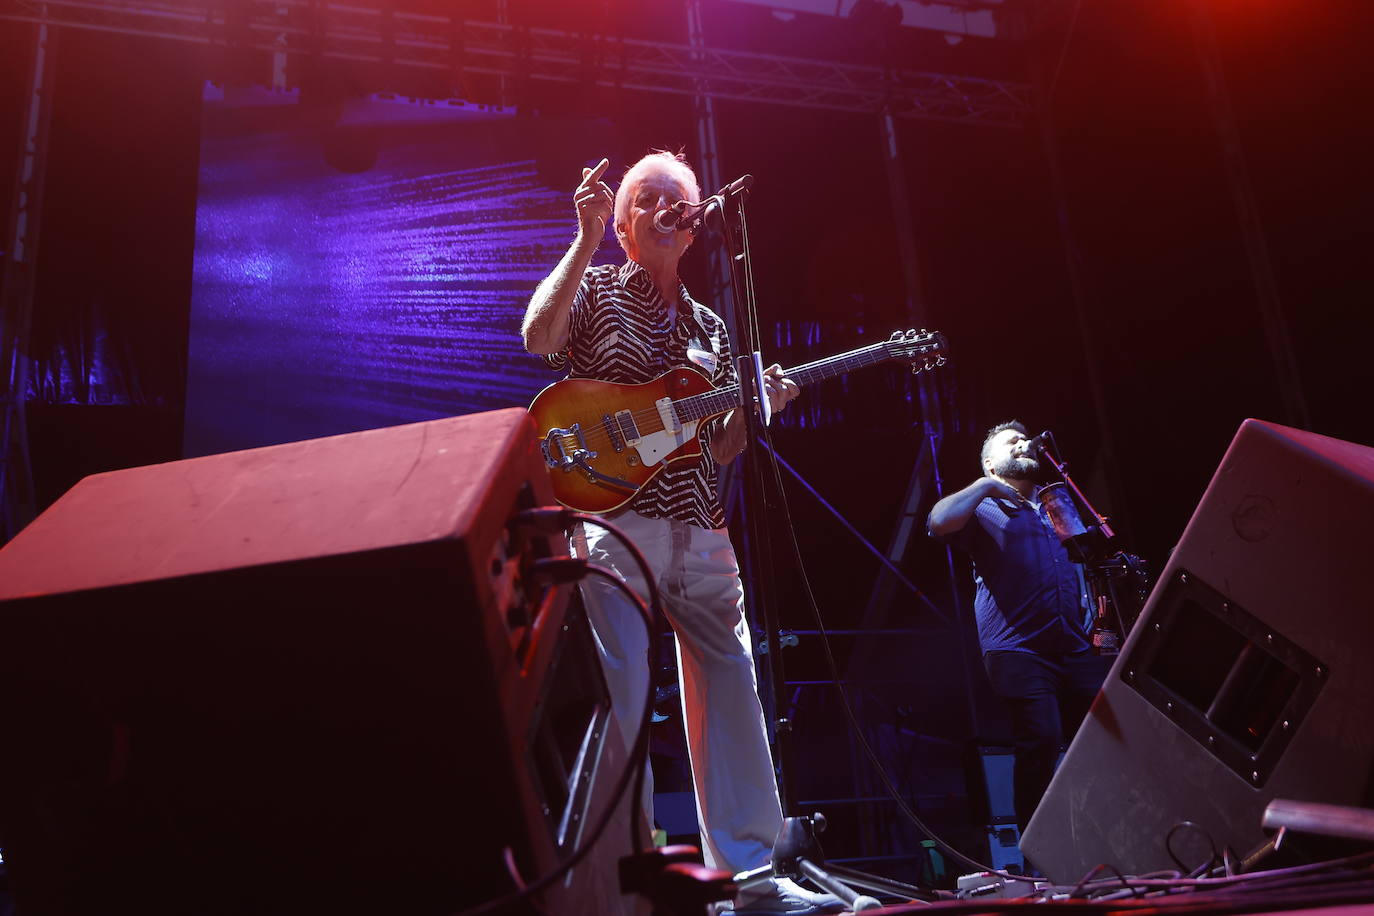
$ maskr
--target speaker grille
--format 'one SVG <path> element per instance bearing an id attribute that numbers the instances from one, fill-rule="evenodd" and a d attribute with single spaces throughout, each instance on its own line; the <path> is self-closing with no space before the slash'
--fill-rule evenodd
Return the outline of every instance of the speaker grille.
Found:
<path id="1" fill-rule="evenodd" d="M 1262 786 L 1307 716 L 1326 681 L 1329 668 L 1278 631 L 1186 569 L 1170 578 L 1151 621 L 1120 670 L 1122 679 L 1159 711 L 1176 723 L 1221 762 L 1253 785 Z"/>

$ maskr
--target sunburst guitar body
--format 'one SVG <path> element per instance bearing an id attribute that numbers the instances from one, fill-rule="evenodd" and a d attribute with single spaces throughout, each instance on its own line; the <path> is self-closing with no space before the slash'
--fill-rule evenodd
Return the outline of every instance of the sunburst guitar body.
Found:
<path id="1" fill-rule="evenodd" d="M 625 505 L 656 475 L 673 462 L 700 458 L 699 426 L 711 417 L 677 420 L 674 401 L 715 391 L 708 378 L 693 368 L 678 368 L 644 384 L 624 384 L 586 379 L 567 379 L 553 384 L 538 394 L 528 409 L 542 435 L 539 443 L 554 483 L 555 494 L 562 504 L 585 512 L 604 513 Z"/>
<path id="2" fill-rule="evenodd" d="M 714 389 L 707 377 L 695 369 L 682 367 L 640 385 L 571 378 L 554 383 L 537 395 L 529 409 L 539 432 L 538 444 L 550 474 L 555 495 L 563 505 L 585 512 L 600 513 L 610 512 L 629 503 L 656 475 L 675 462 L 701 460 L 700 425 L 738 406 L 740 393 L 738 384 Z M 857 369 L 897 359 L 913 363 L 914 372 L 943 364 L 948 345 L 940 333 L 910 330 L 896 332 L 886 341 L 786 370 L 783 375 L 802 385 Z"/>

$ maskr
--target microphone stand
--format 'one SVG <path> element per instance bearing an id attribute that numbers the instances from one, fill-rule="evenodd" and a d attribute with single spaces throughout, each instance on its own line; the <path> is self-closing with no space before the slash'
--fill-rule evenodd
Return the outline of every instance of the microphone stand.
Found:
<path id="1" fill-rule="evenodd" d="M 744 411 L 748 443 L 756 446 L 745 464 L 746 561 L 755 575 L 745 582 L 748 603 L 763 620 L 768 668 L 769 702 L 773 717 L 770 725 L 776 756 L 774 763 L 784 820 L 774 845 L 770 864 L 735 876 L 740 889 L 748 889 L 777 877 L 806 878 L 839 897 L 852 912 L 880 907 L 878 899 L 855 892 L 854 886 L 907 899 L 935 900 L 937 896 L 926 889 L 836 865 L 827 866 L 815 836 L 826 828 L 824 815 L 798 816 L 786 777 L 791 751 L 791 722 L 779 712 L 784 683 L 775 595 L 763 583 L 772 581 L 772 552 L 765 514 L 767 493 L 763 469 L 765 454 L 756 444 L 766 441 L 766 425 L 772 413 L 766 393 L 746 218 L 743 205 L 753 178 L 747 174 L 707 200 L 695 216 L 683 217 L 678 226 L 700 232 L 717 215 L 729 257 L 737 327 L 731 329 L 739 354 L 736 364 L 740 391 L 739 409 Z"/>
<path id="2" fill-rule="evenodd" d="M 775 750 L 774 766 L 782 810 L 788 814 L 794 807 L 786 775 L 790 758 L 790 721 L 779 714 L 783 683 L 776 604 L 772 592 L 762 583 L 773 582 L 771 539 L 765 520 L 765 485 L 762 466 L 763 450 L 747 448 L 762 441 L 771 410 L 762 376 L 763 365 L 744 202 L 754 179 L 747 174 L 706 200 L 696 214 L 682 219 L 695 234 L 718 224 L 727 251 L 736 318 L 731 334 L 737 351 L 736 363 L 740 397 L 737 409 L 743 411 L 746 428 L 746 455 L 744 459 L 745 565 L 754 575 L 744 580 L 748 604 L 763 625 L 765 637 L 763 652 L 767 656 L 769 731 Z"/>
<path id="3" fill-rule="evenodd" d="M 1047 445 L 1042 443 L 1039 449 L 1041 456 L 1050 463 L 1076 501 L 1078 506 L 1092 517 L 1092 528 L 1096 530 L 1104 541 L 1109 543 L 1116 537 L 1108 522 L 1107 516 L 1099 514 L 1069 475 L 1067 469 L 1067 464 L 1059 460 Z M 1054 442 L 1053 435 L 1049 434 L 1050 441 Z"/>
<path id="4" fill-rule="evenodd" d="M 1103 656 L 1117 655 L 1137 615 L 1124 612 L 1115 580 L 1134 576 L 1139 582 L 1146 579 L 1143 560 L 1116 547 L 1114 533 L 1106 517 L 1095 509 L 1068 473 L 1067 464 L 1056 456 L 1057 447 L 1052 434 L 1048 434 L 1054 450 L 1042 442 L 1039 448 L 1040 457 L 1052 467 L 1062 482 L 1063 491 L 1058 491 L 1059 483 L 1041 488 L 1040 499 L 1072 561 L 1082 566 L 1093 615 L 1093 623 L 1089 636 L 1094 653 Z M 1138 596 L 1143 605 L 1143 588 Z"/>

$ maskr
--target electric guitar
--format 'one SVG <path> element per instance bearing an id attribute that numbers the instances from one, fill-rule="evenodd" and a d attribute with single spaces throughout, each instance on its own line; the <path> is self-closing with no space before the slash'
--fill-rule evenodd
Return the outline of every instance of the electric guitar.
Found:
<path id="1" fill-rule="evenodd" d="M 697 434 L 702 423 L 739 406 L 740 385 L 714 388 L 704 373 L 684 366 L 643 384 L 626 384 L 587 379 L 566 379 L 550 385 L 536 396 L 529 409 L 539 432 L 538 444 L 550 473 L 556 498 L 564 505 L 583 512 L 604 513 L 622 507 L 670 463 L 699 458 L 702 449 Z M 944 336 L 936 331 L 895 331 L 888 340 L 787 370 L 782 374 L 802 386 L 860 368 L 897 360 L 911 362 L 916 373 L 943 364 L 947 347 Z"/>

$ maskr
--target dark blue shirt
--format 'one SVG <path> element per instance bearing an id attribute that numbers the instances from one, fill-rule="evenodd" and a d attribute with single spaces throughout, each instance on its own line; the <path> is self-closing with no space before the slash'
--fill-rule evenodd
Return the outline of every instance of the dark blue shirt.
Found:
<path id="1" fill-rule="evenodd" d="M 945 539 L 972 555 L 977 588 L 975 610 L 982 651 L 1027 651 L 1053 654 L 1079 652 L 1089 647 L 1079 568 L 1069 558 L 1040 504 L 990 496 L 981 501 L 965 527 Z"/>

